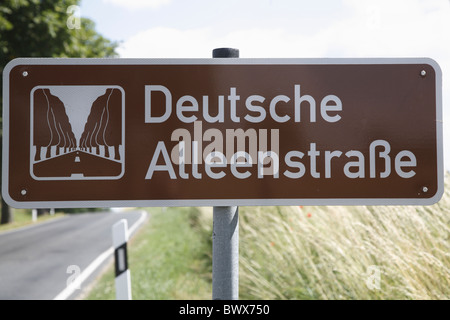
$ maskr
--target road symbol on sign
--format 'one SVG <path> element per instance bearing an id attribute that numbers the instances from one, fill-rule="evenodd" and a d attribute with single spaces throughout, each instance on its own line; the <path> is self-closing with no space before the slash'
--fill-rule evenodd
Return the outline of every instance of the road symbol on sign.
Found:
<path id="1" fill-rule="evenodd" d="M 122 88 L 117 86 L 37 86 L 31 91 L 30 166 L 30 174 L 36 180 L 104 180 L 119 179 L 124 173 L 124 92 Z"/>

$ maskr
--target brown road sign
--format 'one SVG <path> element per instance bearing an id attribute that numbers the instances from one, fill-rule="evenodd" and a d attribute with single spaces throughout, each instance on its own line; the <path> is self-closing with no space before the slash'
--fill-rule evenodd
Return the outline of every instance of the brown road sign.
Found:
<path id="1" fill-rule="evenodd" d="M 13 206 L 26 208 L 114 206 L 178 206 L 378 204 L 431 204 L 437 202 L 443 194 L 442 109 L 442 81 L 439 65 L 430 59 L 98 59 L 15 59 L 5 69 L 3 75 L 3 162 L 2 193 L 7 202 Z"/>

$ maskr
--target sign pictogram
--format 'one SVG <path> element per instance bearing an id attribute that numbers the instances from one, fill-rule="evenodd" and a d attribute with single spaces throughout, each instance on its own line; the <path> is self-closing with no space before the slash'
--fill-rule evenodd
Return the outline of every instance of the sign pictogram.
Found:
<path id="1" fill-rule="evenodd" d="M 31 91 L 30 116 L 30 175 L 36 180 L 89 180 L 118 179 L 123 175 L 125 166 L 124 139 L 125 134 L 124 121 L 124 102 L 125 98 L 123 89 L 117 86 L 37 86 Z"/>

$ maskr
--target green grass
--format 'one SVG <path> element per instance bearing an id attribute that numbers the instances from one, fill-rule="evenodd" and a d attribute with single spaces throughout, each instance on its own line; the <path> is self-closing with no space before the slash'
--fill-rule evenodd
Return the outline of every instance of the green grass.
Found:
<path id="1" fill-rule="evenodd" d="M 149 213 L 149 219 L 139 232 L 128 244 L 129 266 L 131 274 L 133 299 L 137 300 L 202 299 L 211 299 L 211 270 L 209 253 L 211 244 L 203 230 L 197 227 L 199 215 L 198 208 L 168 208 L 164 211 L 160 208 L 150 208 Z M 112 265 L 89 294 L 87 299 L 94 300 L 104 300 L 115 299 L 114 278 L 114 270 Z"/>
<path id="2" fill-rule="evenodd" d="M 13 212 L 13 217 L 14 221 L 8 224 L 0 225 L 0 232 L 14 229 L 46 221 L 50 219 L 61 217 L 65 214 L 62 213 L 56 213 L 52 216 L 47 214 L 39 217 L 35 223 L 32 220 L 31 210 L 21 209 L 10 209 L 14 211 Z"/>

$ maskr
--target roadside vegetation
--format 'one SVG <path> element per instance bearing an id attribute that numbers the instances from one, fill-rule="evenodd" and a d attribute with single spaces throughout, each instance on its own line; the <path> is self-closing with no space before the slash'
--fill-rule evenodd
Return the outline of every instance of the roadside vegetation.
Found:
<path id="1" fill-rule="evenodd" d="M 450 176 L 447 175 L 444 195 L 441 201 L 433 206 L 319 207 L 276 207 L 268 208 L 256 207 L 243 209 L 240 222 L 240 298 L 245 299 L 445 299 L 450 299 Z"/>
<path id="2" fill-rule="evenodd" d="M 45 214 L 47 215 L 38 216 L 35 222 L 32 221 L 32 217 L 31 210 L 21 209 L 12 209 L 13 213 L 14 221 L 7 224 L 0 225 L 0 232 L 10 230 L 27 226 L 46 221 L 52 219 L 64 216 L 64 213 L 58 211 L 53 215 Z"/>
<path id="3" fill-rule="evenodd" d="M 432 206 L 366 206 L 240 207 L 240 299 L 450 299 L 450 178 L 447 174 L 444 196 L 440 202 Z M 149 222 L 129 245 L 133 299 L 211 299 L 211 262 L 212 208 L 172 208 L 163 213 L 160 208 L 152 208 Z M 112 266 L 107 274 L 100 280 L 91 294 L 89 299 L 114 299 L 114 282 Z"/>
<path id="4" fill-rule="evenodd" d="M 33 221 L 32 213 L 32 209 L 20 209 L 8 208 L 11 212 L 11 217 L 13 221 L 6 224 L 0 224 L 0 232 L 15 229 L 32 225 L 46 221 L 51 219 L 63 217 L 66 214 L 76 214 L 90 212 L 103 212 L 108 209 L 100 208 L 91 208 L 55 209 L 54 214 L 50 214 L 50 209 L 42 209 L 37 211 L 41 211 L 41 214 L 38 214 L 36 221 Z"/>
<path id="5" fill-rule="evenodd" d="M 149 208 L 149 220 L 128 243 L 129 267 L 131 272 L 132 292 L 133 299 L 140 300 L 201 299 L 211 299 L 211 277 L 210 252 L 211 242 L 209 238 L 199 226 L 198 220 L 201 216 L 197 208 Z M 115 300 L 114 275 L 114 268 L 112 264 L 107 270 L 88 295 L 86 299 L 95 300 Z"/>
<path id="6" fill-rule="evenodd" d="M 240 298 L 245 299 L 445 299 L 450 299 L 450 198 L 448 190 L 441 204 L 430 207 L 312 207 L 246 208 L 241 216 Z"/>

